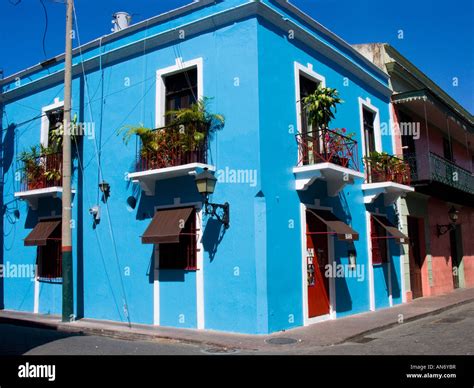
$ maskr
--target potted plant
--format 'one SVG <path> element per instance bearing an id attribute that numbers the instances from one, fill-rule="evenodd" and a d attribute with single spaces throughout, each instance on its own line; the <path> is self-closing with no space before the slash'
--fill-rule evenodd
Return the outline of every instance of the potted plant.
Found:
<path id="1" fill-rule="evenodd" d="M 410 177 L 410 170 L 408 164 L 403 160 L 399 158 L 392 156 L 388 162 L 388 170 L 390 173 L 390 180 L 402 184 L 408 184 Z"/>
<path id="2" fill-rule="evenodd" d="M 54 148 L 46 147 L 42 145 L 34 145 L 27 151 L 23 151 L 18 158 L 22 165 L 21 170 L 23 174 L 24 183 L 26 184 L 27 190 L 32 190 L 47 187 L 51 183 L 60 181 L 61 178 L 60 163 L 49 163 L 47 159 L 58 151 Z"/>
<path id="3" fill-rule="evenodd" d="M 324 87 L 320 84 L 314 92 L 303 99 L 303 108 L 306 112 L 310 123 L 316 128 L 327 129 L 331 120 L 334 119 L 334 113 L 337 112 L 337 105 L 344 102 L 338 96 L 338 91 L 333 88 Z"/>
<path id="4" fill-rule="evenodd" d="M 302 99 L 302 104 L 308 120 L 312 127 L 318 132 L 318 136 L 309 136 L 307 139 L 304 133 L 303 138 L 305 143 L 305 147 L 311 152 L 307 157 L 309 162 L 318 162 L 319 160 L 328 161 L 334 156 L 334 151 L 328 148 L 325 139 L 327 136 L 329 141 L 332 134 L 328 131 L 330 122 L 334 118 L 334 114 L 337 110 L 337 105 L 343 102 L 338 96 L 338 91 L 333 88 L 329 88 L 319 85 L 315 91 Z"/>
<path id="5" fill-rule="evenodd" d="M 326 131 L 324 137 L 324 141 L 326 149 L 328 150 L 330 161 L 334 163 L 342 166 L 347 167 L 349 163 L 349 157 L 348 153 L 351 145 L 354 141 L 355 133 L 353 132 L 347 132 L 347 128 L 337 128 Z"/>
<path id="6" fill-rule="evenodd" d="M 179 132 L 175 140 L 184 152 L 184 157 L 188 160 L 197 162 L 198 154 L 207 139 L 208 135 L 222 129 L 225 123 L 225 119 L 223 115 L 219 114 L 211 113 L 208 108 L 210 98 L 204 97 L 193 104 L 188 108 L 167 111 L 166 115 L 171 117 L 170 127 L 174 128 Z"/>
<path id="7" fill-rule="evenodd" d="M 371 152 L 369 156 L 364 156 L 364 160 L 372 180 L 375 181 L 392 181 L 404 184 L 408 182 L 410 174 L 408 166 L 404 161 L 385 152 Z"/>
<path id="8" fill-rule="evenodd" d="M 209 100 L 207 97 L 199 100 L 188 108 L 169 111 L 165 114 L 171 117 L 171 123 L 165 127 L 157 129 L 152 129 L 145 127 L 141 124 L 138 126 L 125 126 L 119 133 L 126 129 L 123 137 L 124 143 L 128 144 L 132 136 L 136 135 L 140 137 L 141 141 L 140 154 L 142 169 L 150 169 L 166 167 L 199 161 L 199 156 L 208 135 L 222 128 L 225 121 L 223 115 L 210 113 L 207 108 Z"/>
<path id="9" fill-rule="evenodd" d="M 31 190 L 40 188 L 44 185 L 43 180 L 44 166 L 38 161 L 41 156 L 40 149 L 37 145 L 31 147 L 28 151 L 24 151 L 19 155 L 18 160 L 23 163 L 21 169 L 23 181 L 26 185 L 27 190 Z"/>

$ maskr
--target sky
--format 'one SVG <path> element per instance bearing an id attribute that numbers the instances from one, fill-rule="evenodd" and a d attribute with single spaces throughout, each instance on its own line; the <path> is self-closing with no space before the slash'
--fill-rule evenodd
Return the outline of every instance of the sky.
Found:
<path id="1" fill-rule="evenodd" d="M 349 43 L 385 42 L 392 45 L 470 112 L 474 114 L 474 0 L 398 0 L 394 2 L 383 0 L 292 0 L 291 2 Z M 0 0 L 0 67 L 7 76 L 64 52 L 65 6 L 62 0 Z M 75 0 L 81 44 L 110 33 L 112 13 L 124 10 L 132 15 L 134 23 L 187 4 L 190 0 Z M 46 17 L 42 3 L 46 9 Z"/>

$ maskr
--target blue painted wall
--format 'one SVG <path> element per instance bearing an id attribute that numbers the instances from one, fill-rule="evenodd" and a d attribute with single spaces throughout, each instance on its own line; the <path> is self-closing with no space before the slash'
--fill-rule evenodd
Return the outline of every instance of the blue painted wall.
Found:
<path id="1" fill-rule="evenodd" d="M 359 241 L 352 244 L 335 240 L 335 255 L 337 264 L 348 264 L 348 250 L 355 249 L 357 253 L 357 263 L 365 266 L 363 281 L 348 277 L 336 279 L 336 307 L 337 317 L 369 310 L 370 305 L 366 223 L 366 207 L 363 202 L 362 180 L 358 180 L 354 185 L 349 185 L 335 198 L 327 197 L 325 182 L 317 182 L 309 189 L 298 194 L 295 189 L 292 168 L 296 166 L 298 153 L 295 136 L 297 125 L 294 66 L 295 61 L 304 66 L 311 62 L 314 71 L 325 77 L 327 86 L 337 88 L 344 103 L 338 107 L 336 118 L 331 125 L 336 128 L 346 127 L 349 132 L 355 132 L 359 147 L 359 161 L 362 155 L 359 107 L 358 99 L 369 97 L 373 105 L 379 108 L 381 122 L 389 122 L 388 98 L 382 96 L 327 58 L 287 38 L 287 32 L 278 30 L 262 20 L 258 27 L 259 51 L 259 61 L 260 125 L 262 141 L 261 153 L 262 167 L 262 189 L 266 197 L 267 220 L 267 260 L 269 331 L 281 330 L 301 325 L 303 321 L 301 273 L 302 268 L 300 203 L 314 205 L 314 200 L 319 198 L 321 206 L 332 207 L 336 215 L 350 224 L 360 235 Z M 384 286 L 378 268 L 374 268 L 376 301 L 382 298 L 388 304 L 388 298 L 384 293 Z M 385 151 L 392 152 L 391 138 L 385 135 L 381 144 Z M 344 82 L 344 76 L 350 79 L 348 86 Z"/>
<path id="2" fill-rule="evenodd" d="M 336 278 L 336 309 L 338 317 L 369 310 L 368 264 L 365 213 L 360 182 L 348 186 L 335 198 L 327 198 L 325 183 L 318 182 L 305 192 L 297 193 L 292 169 L 297 161 L 294 62 L 313 64 L 315 71 L 325 76 L 327 85 L 338 89 L 344 102 L 340 107 L 334 125 L 356 132 L 356 140 L 360 141 L 358 97 L 369 98 L 380 110 L 382 123 L 388 121 L 388 100 L 372 90 L 330 60 L 300 44 L 288 41 L 283 32 L 257 18 L 251 18 L 126 60 L 89 72 L 86 79 L 74 78 L 73 109 L 80 121 L 95 124 L 95 137 L 83 137 L 79 143 L 73 184 L 77 191 L 73 204 L 75 224 L 73 235 L 76 294 L 76 316 L 148 324 L 153 324 L 153 246 L 141 244 L 140 238 L 151 220 L 155 207 L 173 204 L 178 196 L 182 204 L 200 202 L 192 176 L 157 182 L 155 196 L 147 196 L 125 177 L 133 169 L 138 142 L 123 143 L 117 131 L 127 125 L 143 124 L 152 127 L 155 122 L 155 71 L 173 65 L 178 55 L 185 61 L 203 57 L 204 95 L 212 98 L 211 110 L 226 115 L 226 126 L 211 139 L 209 158 L 218 170 L 232 169 L 253 171 L 257 178 L 255 184 L 219 181 L 212 202 L 231 204 L 231 228 L 225 231 L 215 220 L 204 217 L 203 222 L 205 328 L 246 333 L 265 333 L 303 325 L 300 203 L 313 204 L 316 197 L 360 233 L 360 240 L 352 244 L 335 241 L 336 263 L 348 263 L 347 250 L 356 249 L 358 264 L 365 264 L 364 282 L 353 278 Z M 20 186 L 14 175 L 18 169 L 17 154 L 30 145 L 40 142 L 40 119 L 21 124 L 41 113 L 41 108 L 53 102 L 55 97 L 64 98 L 60 84 L 23 97 L 6 105 L 2 121 L 4 129 L 15 123 L 20 125 L 12 132 L 4 131 L 10 162 L 5 165 L 4 203 L 10 201 Z M 160 319 L 163 326 L 195 328 L 197 324 L 196 272 L 160 271 Z M 35 263 L 36 249 L 23 246 L 23 240 L 42 214 L 49 216 L 54 209 L 60 215 L 60 201 L 47 199 L 41 203 L 38 211 L 28 210 L 25 203 L 18 202 L 22 217 L 12 226 L 4 217 L 5 238 L 4 259 L 17 263 Z M 29 279 L 5 279 L 5 308 L 24 311 L 33 311 L 33 282 Z M 59 314 L 61 310 L 61 289 L 59 284 L 41 283 L 39 309 L 41 313 Z M 226 1 L 156 27 L 147 36 L 245 2 Z M 374 272 L 377 309 L 388 304 L 388 297 L 384 289 L 384 273 L 377 268 Z M 144 37 L 142 31 L 103 46 L 103 52 Z M 98 184 L 102 178 L 111 184 L 111 195 L 106 205 L 101 199 Z M 95 226 L 87 209 L 98 203 L 101 207 L 101 221 Z M 399 257 L 393 256 L 392 284 L 399 283 Z M 137 209 L 129 209 L 126 200 L 130 196 L 137 198 Z M 391 152 L 391 137 L 382 138 L 384 150 Z M 350 77 L 349 87 L 343 85 L 343 77 Z M 394 298 L 394 304 L 401 301 L 401 291 Z M 46 75 L 39 71 L 31 80 Z M 97 55 L 96 51 L 83 55 L 89 57 Z"/>

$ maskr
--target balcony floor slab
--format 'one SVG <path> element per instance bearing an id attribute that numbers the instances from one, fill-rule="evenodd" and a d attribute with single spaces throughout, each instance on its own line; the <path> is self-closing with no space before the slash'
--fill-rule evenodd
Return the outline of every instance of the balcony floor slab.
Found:
<path id="1" fill-rule="evenodd" d="M 203 163 L 191 163 L 183 165 L 175 166 L 143 171 L 128 173 L 128 178 L 134 183 L 138 183 L 147 196 L 151 196 L 155 195 L 155 185 L 156 181 L 196 174 L 198 170 L 202 170 L 206 168 L 211 171 L 215 171 L 215 166 Z"/>
<path id="2" fill-rule="evenodd" d="M 26 200 L 32 210 L 37 210 L 38 206 L 38 202 L 40 198 L 50 197 L 53 198 L 61 198 L 62 196 L 63 188 L 59 186 L 37 189 L 22 191 L 14 193 L 14 197 L 22 200 Z M 73 196 L 76 192 L 75 190 L 71 190 Z"/>
<path id="3" fill-rule="evenodd" d="M 326 163 L 320 163 L 295 167 L 292 169 L 295 176 L 296 190 L 306 190 L 318 179 L 326 181 L 327 183 L 328 196 L 333 197 L 337 195 L 343 189 L 345 185 L 354 183 L 355 179 L 360 179 L 364 178 L 364 174 L 355 170 L 332 163 L 324 162 Z"/>
<path id="4" fill-rule="evenodd" d="M 388 206 L 392 204 L 400 197 L 406 195 L 406 193 L 415 191 L 413 187 L 389 181 L 388 182 L 368 183 L 363 184 L 361 187 L 364 193 L 364 203 L 368 204 L 373 203 L 382 193 L 384 196 L 384 205 Z"/>

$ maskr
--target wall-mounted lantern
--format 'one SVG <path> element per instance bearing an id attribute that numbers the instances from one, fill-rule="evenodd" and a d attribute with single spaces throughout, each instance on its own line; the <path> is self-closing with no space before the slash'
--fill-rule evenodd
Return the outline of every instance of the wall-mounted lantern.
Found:
<path id="1" fill-rule="evenodd" d="M 214 217 L 222 223 L 226 229 L 229 228 L 230 222 L 230 207 L 229 203 L 219 204 L 211 203 L 207 200 L 209 195 L 213 194 L 217 180 L 213 174 L 205 167 L 203 171 L 195 176 L 195 181 L 197 188 L 198 192 L 204 197 L 204 210 L 205 214 L 210 215 Z"/>
<path id="2" fill-rule="evenodd" d="M 356 252 L 355 250 L 351 250 L 349 251 L 348 252 L 349 263 L 349 267 L 352 271 L 353 270 L 356 268 Z"/>
<path id="3" fill-rule="evenodd" d="M 129 196 L 127 199 L 127 205 L 131 210 L 135 209 L 136 205 L 137 205 L 137 201 L 135 197 L 133 196 Z"/>
<path id="4" fill-rule="evenodd" d="M 437 224 L 437 236 L 440 237 L 440 236 L 445 234 L 450 231 L 455 229 L 459 216 L 459 212 L 453 205 L 448 212 L 450 223 L 448 224 L 443 225 Z"/>
<path id="5" fill-rule="evenodd" d="M 104 201 L 105 203 L 110 195 L 110 185 L 109 183 L 105 181 L 101 181 L 99 184 L 99 188 L 102 193 L 103 193 Z"/>

